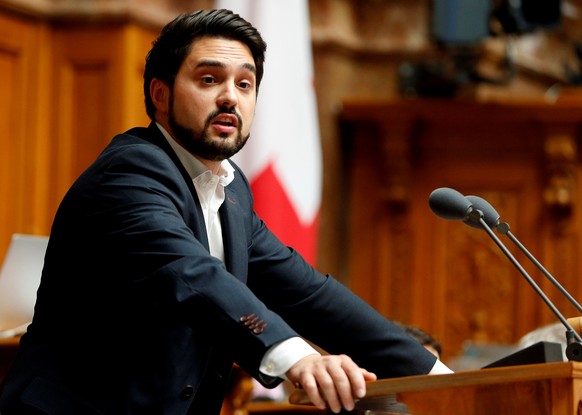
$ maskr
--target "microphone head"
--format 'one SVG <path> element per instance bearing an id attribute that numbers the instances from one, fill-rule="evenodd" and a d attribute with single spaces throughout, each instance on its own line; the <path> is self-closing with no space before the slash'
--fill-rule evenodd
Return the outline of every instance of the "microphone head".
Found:
<path id="1" fill-rule="evenodd" d="M 470 195 L 465 197 L 473 207 L 475 209 L 479 210 L 483 215 L 483 219 L 488 226 L 492 229 L 496 228 L 499 224 L 500 216 L 498 213 L 488 201 L 478 196 Z M 473 221 L 471 217 L 467 217 L 464 223 L 468 225 L 480 229 L 484 229 L 479 221 Z"/>
<path id="2" fill-rule="evenodd" d="M 451 220 L 463 220 L 471 210 L 471 202 L 462 194 L 455 189 L 443 187 L 434 190 L 429 197 L 429 205 L 432 211 L 438 216 L 444 219 Z"/>

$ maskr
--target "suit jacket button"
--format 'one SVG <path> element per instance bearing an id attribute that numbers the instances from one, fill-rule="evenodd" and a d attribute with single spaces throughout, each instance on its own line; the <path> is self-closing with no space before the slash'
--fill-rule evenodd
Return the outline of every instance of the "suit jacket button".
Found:
<path id="1" fill-rule="evenodd" d="M 194 393 L 194 389 L 192 385 L 187 385 L 180 393 L 180 397 L 184 399 L 187 399 L 193 396 Z"/>

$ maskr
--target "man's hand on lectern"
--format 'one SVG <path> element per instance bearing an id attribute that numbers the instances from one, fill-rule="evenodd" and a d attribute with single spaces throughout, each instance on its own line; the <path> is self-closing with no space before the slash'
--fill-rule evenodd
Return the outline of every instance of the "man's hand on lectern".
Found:
<path id="1" fill-rule="evenodd" d="M 326 404 L 332 412 L 337 413 L 343 408 L 349 411 L 354 409 L 356 400 L 363 398 L 366 394 L 366 382 L 376 380 L 376 375 L 360 367 L 349 357 L 345 355 L 310 355 L 298 361 L 286 373 L 287 378 L 298 387 L 302 387 L 313 404 L 317 407 L 322 409 L 326 408 Z"/>

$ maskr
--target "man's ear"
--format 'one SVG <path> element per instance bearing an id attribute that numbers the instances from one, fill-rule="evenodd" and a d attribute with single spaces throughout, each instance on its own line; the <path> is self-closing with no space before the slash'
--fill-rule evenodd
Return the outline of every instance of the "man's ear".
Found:
<path id="1" fill-rule="evenodd" d="M 170 91 L 168 85 L 164 82 L 158 79 L 154 78 L 150 84 L 150 94 L 152 101 L 158 112 L 163 114 L 167 114 L 169 110 Z"/>

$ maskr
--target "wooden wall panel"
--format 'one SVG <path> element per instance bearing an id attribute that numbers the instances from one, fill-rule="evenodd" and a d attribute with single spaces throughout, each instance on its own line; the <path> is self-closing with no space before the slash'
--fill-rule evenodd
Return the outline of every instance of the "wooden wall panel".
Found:
<path id="1" fill-rule="evenodd" d="M 430 192 L 439 187 L 452 187 L 465 194 L 479 195 L 492 203 L 514 234 L 574 296 L 582 297 L 579 277 L 582 266 L 579 259 L 580 211 L 577 189 L 578 144 L 582 122 L 581 104 L 513 103 L 496 104 L 467 101 L 442 101 L 354 100 L 344 102 L 341 118 L 346 187 L 345 234 L 349 286 L 386 316 L 422 327 L 441 339 L 448 357 L 459 354 L 465 341 L 511 344 L 528 331 L 546 323 L 558 320 L 485 231 L 467 226 L 460 221 L 447 221 L 436 216 L 428 207 Z M 506 246 L 567 317 L 579 315 L 506 236 L 497 234 Z"/>
<path id="2" fill-rule="evenodd" d="M 115 135 L 137 125 L 145 126 L 150 122 L 145 113 L 143 93 L 143 72 L 146 54 L 159 30 L 127 22 L 59 23 L 40 18 L 29 18 L 9 13 L 0 13 L 0 132 L 0 260 L 4 257 L 12 233 L 49 234 L 54 214 L 64 194 L 76 177 L 89 165 Z"/>
<path id="3" fill-rule="evenodd" d="M 48 165 L 46 155 L 48 144 L 46 133 L 47 120 L 44 106 L 47 87 L 43 86 L 40 75 L 46 76 L 47 62 L 44 58 L 47 50 L 48 42 L 46 27 L 33 21 L 0 15 L 0 95 L 0 261 L 4 257 L 11 235 L 16 232 L 39 234 L 47 234 L 47 223 L 39 212 L 46 208 L 48 190 L 45 181 L 48 176 Z"/>
<path id="4" fill-rule="evenodd" d="M 91 163 L 113 137 L 140 121 L 138 125 L 147 125 L 146 117 L 137 113 L 145 114 L 142 83 L 143 64 L 147 50 L 144 45 L 150 45 L 156 34 L 121 25 L 90 28 L 81 26 L 60 28 L 55 31 L 55 54 L 54 58 L 55 86 L 59 92 L 53 109 L 55 126 L 54 156 L 55 174 L 55 197 L 52 202 L 58 203 L 75 178 Z"/>
<path id="5" fill-rule="evenodd" d="M 125 59 L 125 63 L 121 69 L 120 77 L 122 84 L 120 85 L 121 97 L 121 105 L 117 107 L 121 115 L 120 124 L 119 128 L 124 131 L 135 126 L 147 126 L 150 121 L 145 111 L 143 88 L 143 75 L 145 68 L 145 57 L 147 53 L 152 47 L 152 43 L 159 33 L 156 30 L 143 28 L 138 26 L 125 26 L 123 34 L 123 55 Z"/>

